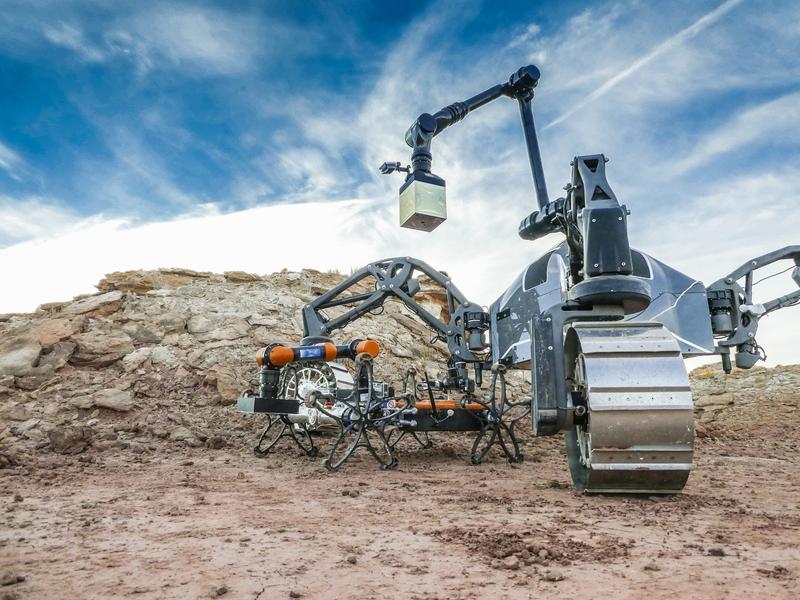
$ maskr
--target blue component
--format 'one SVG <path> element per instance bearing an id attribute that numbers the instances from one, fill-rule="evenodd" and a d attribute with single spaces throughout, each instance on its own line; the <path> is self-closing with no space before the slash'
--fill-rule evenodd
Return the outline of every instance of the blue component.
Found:
<path id="1" fill-rule="evenodd" d="M 303 359 L 310 358 L 324 358 L 324 347 L 320 346 L 315 346 L 313 347 L 299 348 L 299 358 Z"/>

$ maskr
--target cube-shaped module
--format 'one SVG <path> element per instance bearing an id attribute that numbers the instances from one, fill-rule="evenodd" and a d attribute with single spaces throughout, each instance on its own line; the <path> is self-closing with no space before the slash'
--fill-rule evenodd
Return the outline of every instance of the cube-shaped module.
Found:
<path id="1" fill-rule="evenodd" d="M 447 218 L 446 209 L 446 202 L 445 181 L 434 174 L 416 172 L 409 177 L 400 189 L 399 204 L 400 225 L 404 227 L 429 232 L 433 230 Z"/>

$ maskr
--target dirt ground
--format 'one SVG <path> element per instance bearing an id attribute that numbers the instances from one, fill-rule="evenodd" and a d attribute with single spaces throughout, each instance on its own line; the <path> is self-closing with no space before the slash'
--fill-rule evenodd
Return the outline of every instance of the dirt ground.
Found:
<path id="1" fill-rule="evenodd" d="M 0 598 L 244 598 L 532 598 L 569 596 L 573 598 L 800 598 L 800 473 L 795 462 L 800 436 L 764 434 L 745 441 L 698 439 L 695 469 L 683 495 L 669 497 L 577 496 L 572 490 L 560 439 L 526 440 L 526 461 L 510 466 L 497 454 L 480 466 L 467 465 L 468 439 L 434 438 L 435 447 L 424 451 L 410 439 L 401 442 L 399 469 L 381 472 L 370 457 L 356 458 L 335 475 L 324 471 L 320 458 L 309 459 L 287 445 L 281 454 L 258 460 L 244 447 L 216 450 L 152 445 L 136 456 L 127 451 L 71 456 L 43 454 L 25 468 L 0 470 L 0 566 Z"/>

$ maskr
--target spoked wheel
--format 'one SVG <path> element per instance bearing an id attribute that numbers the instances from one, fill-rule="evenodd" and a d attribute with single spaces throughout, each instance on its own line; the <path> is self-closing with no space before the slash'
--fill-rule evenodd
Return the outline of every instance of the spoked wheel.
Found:
<path id="1" fill-rule="evenodd" d="M 253 450 L 255 457 L 264 458 L 283 436 L 288 425 L 279 417 L 267 415 L 267 425 L 261 434 L 257 443 Z"/>
<path id="2" fill-rule="evenodd" d="M 297 446 L 303 450 L 309 457 L 314 457 L 318 455 L 319 451 L 308 429 L 305 425 L 299 425 L 291 424 L 287 426 L 289 432 Z"/>
<path id="3" fill-rule="evenodd" d="M 494 444 L 497 437 L 497 430 L 492 423 L 487 423 L 476 436 L 471 449 L 470 456 L 470 460 L 473 465 L 480 464 Z"/>
<path id="4" fill-rule="evenodd" d="M 308 431 L 304 426 L 298 426 L 292 423 L 284 416 L 279 416 L 267 415 L 268 423 L 253 450 L 255 456 L 261 458 L 265 457 L 277 444 L 283 437 L 291 437 L 295 444 L 309 456 L 313 457 L 318 454 L 318 449 Z"/>
<path id="5" fill-rule="evenodd" d="M 429 449 L 433 447 L 433 443 L 430 439 L 428 432 L 424 431 L 402 430 L 395 427 L 383 431 L 389 445 L 392 449 L 396 448 L 399 442 L 406 437 L 409 432 L 422 449 Z"/>
<path id="6" fill-rule="evenodd" d="M 406 430 L 403 430 L 397 427 L 391 427 L 384 430 L 384 435 L 388 443 L 391 448 L 395 448 L 400 441 L 404 438 L 407 432 Z"/>
<path id="7" fill-rule="evenodd" d="M 362 441 L 372 455 L 380 464 L 382 469 L 390 469 L 397 466 L 398 462 L 394 454 L 393 448 L 380 428 L 365 428 L 362 434 Z"/>
<path id="8" fill-rule="evenodd" d="M 684 487 L 692 467 L 693 445 L 693 412 L 691 392 L 680 349 L 673 336 L 659 323 L 604 323 L 575 323 L 567 334 L 565 352 L 573 415 L 573 428 L 566 432 L 566 446 L 573 482 L 579 491 L 606 493 L 678 493 Z"/>
<path id="9" fill-rule="evenodd" d="M 484 404 L 487 409 L 484 413 L 482 426 L 474 441 L 470 456 L 471 464 L 477 464 L 481 463 L 492 447 L 497 443 L 510 463 L 516 463 L 524 461 L 513 429 L 515 424 L 529 415 L 531 404 L 528 399 L 515 402 L 508 399 L 506 391 L 505 373 L 506 369 L 504 365 L 497 365 L 492 368 L 493 373 L 487 400 Z"/>
<path id="10" fill-rule="evenodd" d="M 431 440 L 427 431 L 418 432 L 413 430 L 412 434 L 414 438 L 423 449 L 429 449 L 433 447 L 433 443 Z"/>
<path id="11" fill-rule="evenodd" d="M 331 471 L 335 471 L 351 457 L 360 444 L 363 431 L 359 422 L 342 422 L 339 434 L 334 441 L 328 455 L 323 463 L 326 468 Z"/>
<path id="12" fill-rule="evenodd" d="M 509 463 L 519 463 L 523 462 L 523 456 L 520 451 L 518 442 L 513 432 L 505 422 L 490 422 L 485 425 L 477 435 L 473 443 L 470 455 L 470 459 L 471 463 L 476 465 L 482 462 L 490 450 L 495 444 L 499 445 Z"/>

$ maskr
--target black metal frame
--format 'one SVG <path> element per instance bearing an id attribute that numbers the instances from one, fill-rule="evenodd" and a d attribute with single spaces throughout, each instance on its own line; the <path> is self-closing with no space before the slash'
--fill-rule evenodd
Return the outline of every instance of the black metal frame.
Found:
<path id="1" fill-rule="evenodd" d="M 483 363 L 487 359 L 481 354 L 486 345 L 476 343 L 470 344 L 470 335 L 486 331 L 488 316 L 479 304 L 470 302 L 445 274 L 434 269 L 420 259 L 397 257 L 374 262 L 360 269 L 344 281 L 303 307 L 304 338 L 315 342 L 315 338 L 324 337 L 378 308 L 389 298 L 397 298 L 435 332 L 436 336 L 446 341 L 450 354 L 462 362 Z M 414 298 L 420 289 L 417 275 L 424 275 L 439 284 L 446 293 L 450 319 L 447 324 L 423 308 Z M 346 291 L 370 277 L 374 279 L 374 291 L 346 295 Z M 323 310 L 337 306 L 351 307 L 343 315 L 330 319 L 324 315 Z"/>

